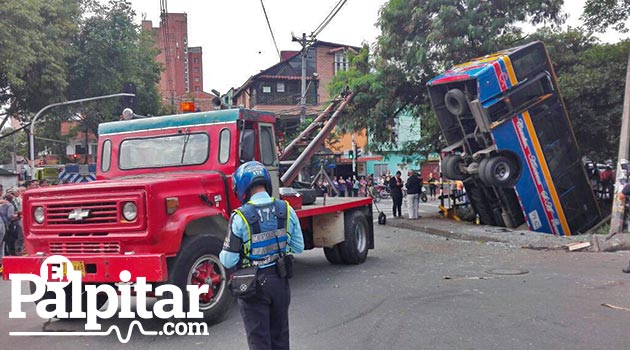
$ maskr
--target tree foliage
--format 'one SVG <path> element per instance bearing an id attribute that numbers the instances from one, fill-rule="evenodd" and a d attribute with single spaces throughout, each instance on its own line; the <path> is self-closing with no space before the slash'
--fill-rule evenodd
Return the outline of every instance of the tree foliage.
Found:
<path id="1" fill-rule="evenodd" d="M 81 25 L 80 32 L 74 43 L 77 54 L 68 65 L 70 72 L 68 95 L 71 100 L 120 92 L 125 84 L 132 83 L 136 85 L 135 110 L 141 114 L 158 114 L 160 106 L 160 98 L 156 87 L 159 82 L 160 66 L 155 60 L 157 53 L 150 33 L 144 32 L 134 22 L 135 14 L 128 1 L 111 0 L 107 5 L 93 4 L 94 15 L 85 19 Z M 122 110 L 118 99 L 87 104 L 81 107 L 81 116 L 95 135 L 99 123 L 118 119 Z"/>
<path id="2" fill-rule="evenodd" d="M 623 100 L 628 54 L 630 50 L 630 41 L 616 44 L 597 45 L 585 50 L 578 58 L 577 63 L 566 68 L 559 77 L 559 85 L 565 101 L 569 115 L 572 121 L 575 134 L 582 153 L 596 160 L 602 160 L 615 157 L 618 150 L 619 134 L 623 104 Z"/>
<path id="3" fill-rule="evenodd" d="M 626 0 L 587 0 L 584 7 L 584 12 L 582 16 L 586 26 L 598 32 L 603 32 L 610 28 L 624 33 L 628 32 L 627 22 L 630 17 L 630 1 Z"/>
<path id="4" fill-rule="evenodd" d="M 426 84 L 430 79 L 453 64 L 490 53 L 504 47 L 506 38 L 519 38 L 522 32 L 517 25 L 519 22 L 559 24 L 563 19 L 561 12 L 562 0 L 524 0 L 502 1 L 472 0 L 391 0 L 382 7 L 378 24 L 382 31 L 376 42 L 374 59 L 363 58 L 359 60 L 363 68 L 351 68 L 347 73 L 336 78 L 332 88 L 339 88 L 341 84 L 347 84 L 355 91 L 359 90 L 367 97 L 355 99 L 355 108 L 345 124 L 359 129 L 367 123 L 373 123 L 370 133 L 372 137 L 370 147 L 377 150 L 397 141 L 391 137 L 394 117 L 402 111 L 410 109 L 426 118 L 436 118 L 429 111 Z M 439 131 L 435 120 L 422 120 L 423 141 L 414 147 L 425 149 L 436 148 Z"/>
<path id="5" fill-rule="evenodd" d="M 76 19 L 81 16 L 83 1 L 51 0 L 46 1 L 32 0 L 0 0 L 0 49 L 0 99 L 0 103 L 10 103 L 9 113 L 33 113 L 49 103 L 64 100 L 64 92 L 68 85 L 66 60 L 74 54 L 72 40 L 78 30 Z"/>

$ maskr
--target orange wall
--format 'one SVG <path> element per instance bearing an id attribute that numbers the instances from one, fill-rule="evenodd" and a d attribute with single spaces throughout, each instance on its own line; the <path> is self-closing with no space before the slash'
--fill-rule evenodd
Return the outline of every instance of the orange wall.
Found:
<path id="1" fill-rule="evenodd" d="M 352 137 L 350 132 L 341 136 L 339 142 L 333 147 L 328 144 L 327 147 L 334 151 L 338 153 L 348 150 L 352 150 Z M 367 139 L 365 129 L 360 132 L 355 133 L 355 142 L 357 148 L 364 148 L 367 143 Z"/>

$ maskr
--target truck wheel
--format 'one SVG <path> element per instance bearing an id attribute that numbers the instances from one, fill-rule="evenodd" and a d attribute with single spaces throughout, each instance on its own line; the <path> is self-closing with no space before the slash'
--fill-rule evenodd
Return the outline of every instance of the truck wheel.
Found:
<path id="1" fill-rule="evenodd" d="M 224 318 L 233 302 L 233 298 L 227 287 L 229 273 L 221 263 L 218 256 L 222 248 L 222 243 L 216 238 L 206 235 L 197 235 L 184 238 L 179 252 L 169 266 L 169 274 L 168 283 L 178 286 L 182 291 L 183 295 L 187 297 L 186 285 L 210 285 L 209 293 L 200 295 L 199 308 L 204 316 L 204 321 L 211 323 L 218 323 Z M 188 312 L 188 298 L 184 296 L 184 311 Z M 169 299 L 171 296 L 165 295 Z"/>
<path id="2" fill-rule="evenodd" d="M 67 285 L 69 286 L 64 287 L 65 297 L 65 312 L 71 312 L 73 295 L 72 294 L 71 285 Z M 107 303 L 108 299 L 107 295 L 102 293 L 98 293 L 96 298 L 97 310 L 99 310 Z M 36 306 L 40 302 L 45 300 L 56 299 L 56 294 L 52 291 L 47 290 L 42 298 L 35 302 Z M 87 303 L 87 294 L 83 285 L 82 289 L 81 298 L 82 302 L 81 311 L 86 311 Z M 35 285 L 31 282 L 29 286 L 31 294 L 35 292 Z M 48 305 L 45 310 L 50 312 L 54 311 L 53 305 Z"/>
<path id="3" fill-rule="evenodd" d="M 445 94 L 444 101 L 448 111 L 456 116 L 460 116 L 464 114 L 468 109 L 468 104 L 464 92 L 459 89 L 452 89 Z"/>
<path id="4" fill-rule="evenodd" d="M 366 217 L 362 212 L 356 210 L 346 215 L 344 225 L 344 231 L 345 241 L 339 244 L 339 250 L 343 261 L 347 264 L 358 264 L 362 263 L 366 260 L 368 251 L 368 236 L 369 228 Z"/>
<path id="5" fill-rule="evenodd" d="M 324 247 L 324 253 L 326 258 L 331 264 L 336 265 L 343 264 L 344 262 L 341 256 L 339 249 L 340 244 L 336 244 L 333 248 Z"/>

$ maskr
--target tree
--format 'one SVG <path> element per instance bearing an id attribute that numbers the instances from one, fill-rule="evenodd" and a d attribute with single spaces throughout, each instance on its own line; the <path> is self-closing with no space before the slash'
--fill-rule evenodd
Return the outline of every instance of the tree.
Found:
<path id="1" fill-rule="evenodd" d="M 353 119 L 374 119 L 378 125 L 384 127 L 369 129 L 372 137 L 371 149 L 377 149 L 384 144 L 392 143 L 391 126 L 396 115 L 406 109 L 411 109 L 427 118 L 434 118 L 428 107 L 429 103 L 425 84 L 438 73 L 455 64 L 490 53 L 504 47 L 506 37 L 513 38 L 523 36 L 518 26 L 519 22 L 559 24 L 564 20 L 560 12 L 563 0 L 524 0 L 502 1 L 472 0 L 391 0 L 382 7 L 378 23 L 383 33 L 377 39 L 374 60 L 362 59 L 361 64 L 368 64 L 367 68 L 352 71 L 336 80 L 344 80 L 352 87 L 363 88 L 362 92 L 370 96 L 355 101 L 356 111 L 362 112 L 351 115 Z M 424 145 L 436 149 L 439 134 L 436 121 L 423 121 Z M 361 122 L 355 122 L 355 126 L 361 126 Z"/>
<path id="2" fill-rule="evenodd" d="M 609 27 L 620 32 L 628 32 L 627 23 L 628 19 L 630 16 L 630 1 L 626 0 L 586 0 L 584 8 L 584 12 L 581 18 L 587 27 L 598 32 L 605 32 Z"/>
<path id="3" fill-rule="evenodd" d="M 81 23 L 80 32 L 74 44 L 77 53 L 69 62 L 70 75 L 69 98 L 74 99 L 104 95 L 120 92 L 125 84 L 131 83 L 136 86 L 136 111 L 140 114 L 158 114 L 160 107 L 160 99 L 157 89 L 160 77 L 160 65 L 154 60 L 157 53 L 150 33 L 142 31 L 134 21 L 135 14 L 129 2 L 125 0 L 110 0 L 108 4 L 93 4 L 93 16 L 87 18 Z M 79 110 L 85 125 L 96 135 L 99 123 L 118 119 L 122 110 L 119 100 L 106 100 L 82 105 Z"/>
<path id="4" fill-rule="evenodd" d="M 0 0 L 0 14 L 3 18 L 0 22 L 0 89 L 0 104 L 9 103 L 9 115 L 16 114 L 28 119 L 31 114 L 50 103 L 63 100 L 63 93 L 68 85 L 67 80 L 66 59 L 74 53 L 71 40 L 78 30 L 76 19 L 81 17 L 84 1 L 49 0 L 45 1 L 31 0 Z"/>
<path id="5" fill-rule="evenodd" d="M 609 158 L 615 158 L 618 149 L 619 135 L 623 105 L 623 98 L 625 82 L 625 73 L 630 43 L 626 42 L 610 45 L 597 45 L 590 48 L 579 55 L 577 63 L 567 68 L 559 77 L 559 85 L 565 101 L 578 143 L 583 154 L 588 155 L 593 159 L 603 160 Z"/>

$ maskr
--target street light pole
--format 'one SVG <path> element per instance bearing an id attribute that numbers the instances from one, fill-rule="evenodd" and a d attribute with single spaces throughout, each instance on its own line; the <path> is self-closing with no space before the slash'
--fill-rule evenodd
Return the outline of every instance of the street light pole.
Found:
<path id="1" fill-rule="evenodd" d="M 36 122 L 42 113 L 48 109 L 53 107 L 72 104 L 96 100 L 111 98 L 115 97 L 130 96 L 135 96 L 135 94 L 127 93 L 119 93 L 115 94 L 80 99 L 50 104 L 44 107 L 38 111 L 32 120 L 30 126 L 30 156 L 32 164 L 31 171 L 31 176 L 35 175 L 35 162 L 34 131 L 34 127 Z"/>

